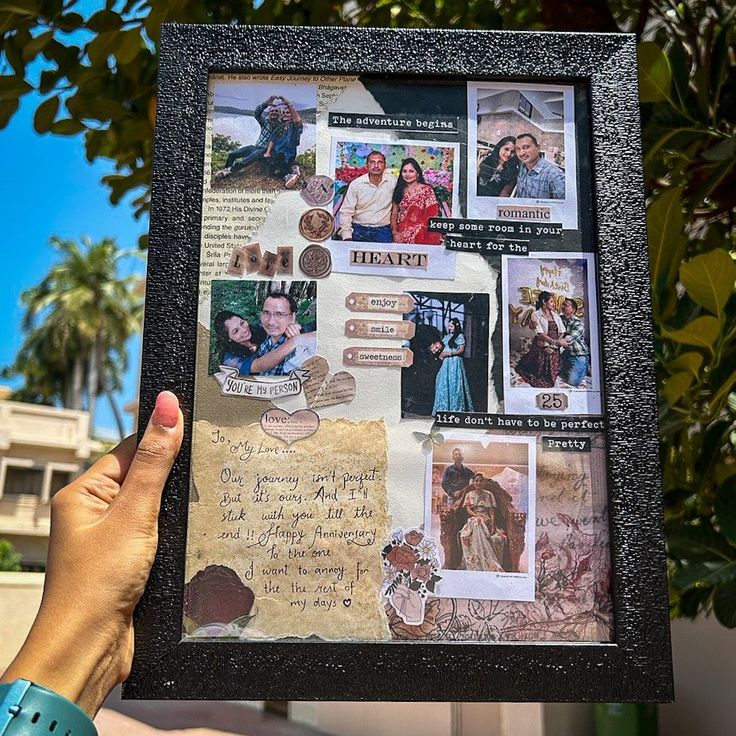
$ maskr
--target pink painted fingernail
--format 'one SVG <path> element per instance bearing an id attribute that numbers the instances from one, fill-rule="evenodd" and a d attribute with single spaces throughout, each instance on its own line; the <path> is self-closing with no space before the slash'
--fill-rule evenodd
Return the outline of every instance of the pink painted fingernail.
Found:
<path id="1" fill-rule="evenodd" d="M 151 422 L 156 425 L 169 429 L 174 427 L 178 424 L 179 410 L 179 403 L 177 397 L 172 392 L 164 391 L 157 396 L 155 408 L 151 418 Z"/>

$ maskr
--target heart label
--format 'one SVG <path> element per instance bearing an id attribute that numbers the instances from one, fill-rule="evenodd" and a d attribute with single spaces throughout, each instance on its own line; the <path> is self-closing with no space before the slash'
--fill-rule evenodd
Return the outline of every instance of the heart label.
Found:
<path id="1" fill-rule="evenodd" d="M 343 599 L 343 603 L 346 608 L 350 607 L 351 603 L 352 603 L 352 599 L 348 598 L 347 599 Z"/>
<path id="2" fill-rule="evenodd" d="M 301 368 L 309 373 L 309 377 L 303 385 L 308 407 L 312 409 L 350 402 L 354 399 L 356 392 L 356 384 L 355 377 L 347 371 L 339 371 L 334 374 L 329 374 L 329 365 L 326 359 L 320 356 L 313 356 L 304 361 Z"/>
<path id="3" fill-rule="evenodd" d="M 300 410 L 290 413 L 281 409 L 274 408 L 268 410 L 262 414 L 260 422 L 262 428 L 265 433 L 284 442 L 288 445 L 312 435 L 319 429 L 320 417 L 314 412 L 308 409 Z"/>

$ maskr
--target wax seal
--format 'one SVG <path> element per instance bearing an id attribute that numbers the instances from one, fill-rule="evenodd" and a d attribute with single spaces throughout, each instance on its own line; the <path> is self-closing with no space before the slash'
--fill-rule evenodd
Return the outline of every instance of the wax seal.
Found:
<path id="1" fill-rule="evenodd" d="M 313 175 L 306 180 L 302 187 L 300 193 L 304 201 L 309 205 L 313 207 L 323 206 L 328 204 L 332 200 L 334 192 L 334 182 L 329 176 L 323 175 Z"/>
<path id="2" fill-rule="evenodd" d="M 305 275 L 314 278 L 324 278 L 331 272 L 332 266 L 331 255 L 329 249 L 317 244 L 311 244 L 302 253 L 299 260 L 299 264 L 300 268 Z"/>
<path id="3" fill-rule="evenodd" d="M 330 237 L 333 231 L 334 225 L 334 217 L 327 211 L 323 209 L 315 208 L 309 210 L 302 215 L 299 222 L 299 231 L 304 238 L 314 241 L 323 241 Z"/>

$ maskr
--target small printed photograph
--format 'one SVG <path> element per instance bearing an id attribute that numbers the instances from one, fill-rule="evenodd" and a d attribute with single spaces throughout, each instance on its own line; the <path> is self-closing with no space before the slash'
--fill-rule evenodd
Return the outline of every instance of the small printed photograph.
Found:
<path id="1" fill-rule="evenodd" d="M 443 579 L 438 593 L 443 597 L 514 600 L 534 600 L 534 571 L 536 476 L 536 439 L 532 437 L 450 432 L 444 433 L 444 442 L 435 447 L 427 462 L 425 493 L 425 528 L 431 529 L 432 537 L 440 540 Z"/>
<path id="2" fill-rule="evenodd" d="M 594 263 L 592 254 L 580 254 L 573 258 L 569 254 L 557 253 L 521 258 L 508 255 L 502 258 L 502 290 L 504 306 L 504 414 L 552 413 L 599 414 L 601 410 L 600 375 L 598 345 L 598 314 L 593 283 Z"/>
<path id="3" fill-rule="evenodd" d="M 439 412 L 486 412 L 488 404 L 489 362 L 489 294 L 459 294 L 410 291 L 416 307 L 403 317 L 416 325 L 414 337 L 402 345 L 411 349 L 414 357 L 412 366 L 402 369 L 401 396 L 403 417 L 433 417 Z"/>
<path id="4" fill-rule="evenodd" d="M 574 128 L 573 93 L 571 87 L 541 85 L 470 83 L 468 90 L 468 126 L 469 130 L 468 181 L 468 216 L 499 219 L 542 220 L 561 222 L 566 229 L 577 228 L 576 165 Z M 529 205 L 542 205 L 535 213 Z"/>
<path id="5" fill-rule="evenodd" d="M 212 118 L 211 187 L 218 189 L 240 189 L 263 190 L 299 189 L 305 180 L 315 173 L 316 149 L 316 86 L 312 84 L 300 84 L 271 81 L 217 81 L 212 83 Z"/>
<path id="6" fill-rule="evenodd" d="M 369 243 L 388 243 L 412 245 L 442 246 L 441 234 L 428 231 L 429 218 L 453 216 L 457 211 L 458 167 L 459 163 L 457 145 L 411 141 L 392 143 L 378 143 L 334 140 L 333 145 L 334 179 L 336 183 L 333 210 L 336 222 L 335 240 Z"/>
<path id="7" fill-rule="evenodd" d="M 306 359 L 316 354 L 317 340 L 317 286 L 315 281 L 267 281 L 213 280 L 212 284 L 211 301 L 210 347 L 208 373 L 213 376 L 222 366 L 237 369 L 239 377 L 258 376 L 283 376 L 300 367 Z"/>

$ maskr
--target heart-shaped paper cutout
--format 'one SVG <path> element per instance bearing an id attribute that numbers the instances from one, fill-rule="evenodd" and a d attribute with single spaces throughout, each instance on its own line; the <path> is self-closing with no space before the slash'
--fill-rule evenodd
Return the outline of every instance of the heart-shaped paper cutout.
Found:
<path id="1" fill-rule="evenodd" d="M 289 445 L 299 440 L 304 439 L 314 434 L 319 427 L 320 419 L 316 413 L 307 409 L 300 410 L 290 413 L 281 409 L 273 408 L 263 412 L 260 422 L 262 428 L 265 433 L 282 441 Z"/>
<path id="2" fill-rule="evenodd" d="M 301 368 L 309 372 L 309 376 L 304 385 L 304 391 L 308 406 L 313 409 L 344 403 L 352 401 L 356 393 L 356 381 L 353 375 L 345 371 L 339 371 L 334 374 L 329 374 L 329 365 L 326 359 L 320 356 L 313 356 L 304 361 Z"/>

